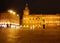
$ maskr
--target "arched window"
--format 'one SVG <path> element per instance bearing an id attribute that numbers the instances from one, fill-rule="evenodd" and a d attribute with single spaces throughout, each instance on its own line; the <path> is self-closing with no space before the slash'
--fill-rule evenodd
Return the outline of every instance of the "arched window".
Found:
<path id="1" fill-rule="evenodd" d="M 33 19 L 34 21 L 34 18 Z"/>
<path id="2" fill-rule="evenodd" d="M 39 21 L 41 19 L 38 17 L 35 19 Z"/>

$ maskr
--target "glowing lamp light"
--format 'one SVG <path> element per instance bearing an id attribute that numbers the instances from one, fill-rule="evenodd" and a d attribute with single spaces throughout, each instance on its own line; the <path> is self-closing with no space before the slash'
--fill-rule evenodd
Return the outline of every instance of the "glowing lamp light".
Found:
<path id="1" fill-rule="evenodd" d="M 34 24 L 33 26 L 33 30 L 35 28 Z"/>
<path id="2" fill-rule="evenodd" d="M 17 26 L 11 25 L 11 28 L 15 28 Z"/>
<path id="3" fill-rule="evenodd" d="M 30 27 L 28 25 L 25 27 Z"/>
<path id="4" fill-rule="evenodd" d="M 18 14 L 17 16 L 19 16 Z"/>
<path id="5" fill-rule="evenodd" d="M 14 15 L 17 13 L 12 10 L 8 10 L 8 12 L 13 14 Z"/>
<path id="6" fill-rule="evenodd" d="M 16 26 L 16 28 L 21 28 L 18 26 Z"/>
<path id="7" fill-rule="evenodd" d="M 32 29 L 32 26 L 29 28 Z"/>
<path id="8" fill-rule="evenodd" d="M 20 25 L 20 28 L 22 28 L 22 25 Z"/>
<path id="9" fill-rule="evenodd" d="M 16 13 L 17 12 L 13 12 L 14 16 Z"/>
<path id="10" fill-rule="evenodd" d="M 7 25 L 3 24 L 2 27 L 7 27 Z"/>
<path id="11" fill-rule="evenodd" d="M 8 10 L 9 13 L 13 13 L 13 10 Z"/>
<path id="12" fill-rule="evenodd" d="M 38 26 L 41 27 L 41 25 Z"/>
<path id="13" fill-rule="evenodd" d="M 22 26 L 25 27 L 25 26 L 26 25 Z"/>

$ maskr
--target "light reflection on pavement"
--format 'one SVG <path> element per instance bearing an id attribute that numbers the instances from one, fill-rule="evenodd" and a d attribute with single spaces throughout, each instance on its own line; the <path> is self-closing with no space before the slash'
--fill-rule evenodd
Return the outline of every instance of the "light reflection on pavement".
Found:
<path id="1" fill-rule="evenodd" d="M 51 30 L 27 30 L 15 29 L 7 29 L 0 31 L 0 43 L 60 43 L 60 30 L 55 30 L 57 29 L 53 30 L 55 29 Z"/>

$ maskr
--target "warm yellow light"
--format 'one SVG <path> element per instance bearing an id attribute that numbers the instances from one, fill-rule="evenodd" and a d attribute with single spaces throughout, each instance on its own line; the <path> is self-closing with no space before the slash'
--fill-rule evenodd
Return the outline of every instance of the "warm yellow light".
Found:
<path id="1" fill-rule="evenodd" d="M 38 26 L 41 27 L 41 25 Z"/>
<path id="2" fill-rule="evenodd" d="M 0 24 L 10 24 L 10 22 L 0 22 Z"/>
<path id="3" fill-rule="evenodd" d="M 22 25 L 20 25 L 20 28 L 22 28 Z"/>
<path id="4" fill-rule="evenodd" d="M 18 14 L 17 16 L 19 16 Z"/>
<path id="5" fill-rule="evenodd" d="M 33 26 L 33 30 L 35 28 L 34 24 Z"/>
<path id="6" fill-rule="evenodd" d="M 11 25 L 11 28 L 15 28 L 16 26 L 15 25 Z"/>
<path id="7" fill-rule="evenodd" d="M 7 27 L 7 25 L 3 24 L 2 27 Z"/>
<path id="8" fill-rule="evenodd" d="M 13 12 L 14 16 L 16 13 L 17 12 Z"/>
<path id="9" fill-rule="evenodd" d="M 8 10 L 9 13 L 13 13 L 13 10 Z"/>
<path id="10" fill-rule="evenodd" d="M 22 26 L 25 27 L 25 26 L 26 25 Z"/>
<path id="11" fill-rule="evenodd" d="M 30 29 L 34 28 L 32 27 L 31 25 Z"/>
<path id="12" fill-rule="evenodd" d="M 17 13 L 12 10 L 8 10 L 8 12 L 14 14 L 15 15 Z"/>
<path id="13" fill-rule="evenodd" d="M 21 27 L 20 26 L 16 26 L 17 29 Z"/>
<path id="14" fill-rule="evenodd" d="M 30 27 L 28 25 L 25 27 Z"/>

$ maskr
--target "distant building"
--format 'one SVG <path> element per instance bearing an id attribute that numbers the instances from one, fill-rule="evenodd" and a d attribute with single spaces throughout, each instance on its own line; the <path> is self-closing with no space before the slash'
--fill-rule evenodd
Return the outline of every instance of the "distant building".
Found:
<path id="1" fill-rule="evenodd" d="M 0 26 L 1 26 L 5 27 L 3 26 L 8 27 L 16 27 L 20 25 L 20 16 L 16 14 L 17 15 L 15 15 L 8 13 L 1 13 L 0 16 Z"/>
<path id="2" fill-rule="evenodd" d="M 30 11 L 28 7 L 28 4 L 26 4 L 26 6 L 24 10 L 23 11 L 23 15 L 22 24 L 24 27 L 37 28 L 45 28 L 43 29 L 48 28 L 55 28 L 60 27 L 60 15 L 48 14 L 31 14 L 30 16 L 30 12 L 28 11 Z"/>

